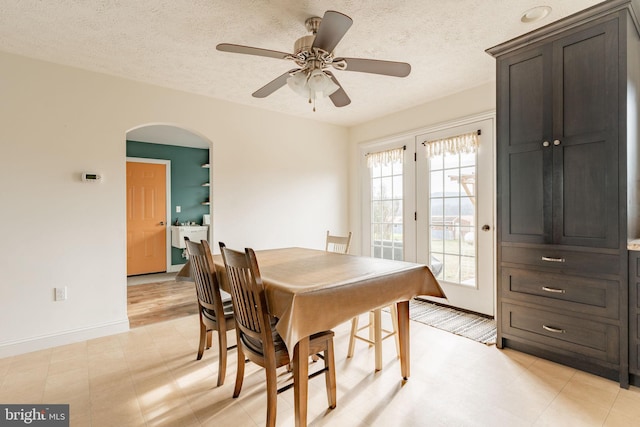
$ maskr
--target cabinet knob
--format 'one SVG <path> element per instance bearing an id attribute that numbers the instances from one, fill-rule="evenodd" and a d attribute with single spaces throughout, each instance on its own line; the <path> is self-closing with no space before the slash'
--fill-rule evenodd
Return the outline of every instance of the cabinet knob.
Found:
<path id="1" fill-rule="evenodd" d="M 557 139 L 553 141 L 554 146 L 557 146 L 561 144 L 561 141 Z"/>
<path id="2" fill-rule="evenodd" d="M 542 143 L 543 147 L 548 147 L 550 145 L 549 141 L 545 141 Z"/>
<path id="3" fill-rule="evenodd" d="M 159 225 L 164 226 L 165 225 L 164 221 L 161 221 Z"/>
<path id="4" fill-rule="evenodd" d="M 490 230 L 490 226 L 487 224 L 486 224 L 482 226 L 482 230 L 484 231 L 488 231 Z"/>

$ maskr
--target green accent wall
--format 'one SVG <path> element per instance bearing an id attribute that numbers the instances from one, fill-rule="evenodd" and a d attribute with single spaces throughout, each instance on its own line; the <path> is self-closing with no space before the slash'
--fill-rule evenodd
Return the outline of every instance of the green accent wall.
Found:
<path id="1" fill-rule="evenodd" d="M 210 213 L 209 206 L 201 204 L 209 199 L 209 188 L 201 185 L 209 181 L 209 169 L 201 166 L 209 162 L 209 149 L 204 149 L 183 147 L 132 141 L 127 140 L 126 149 L 127 157 L 171 160 L 171 212 L 170 225 L 175 224 L 176 220 L 180 223 L 194 222 L 198 225 L 202 224 L 203 215 Z M 182 256 L 182 249 L 172 247 L 171 257 L 172 265 L 183 264 L 187 261 Z M 176 206 L 181 206 L 181 212 L 176 214 Z"/>

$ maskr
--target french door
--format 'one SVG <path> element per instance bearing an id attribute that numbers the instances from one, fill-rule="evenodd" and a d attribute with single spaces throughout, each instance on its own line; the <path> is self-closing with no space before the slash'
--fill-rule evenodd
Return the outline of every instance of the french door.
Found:
<path id="1" fill-rule="evenodd" d="M 416 160 L 417 248 L 417 261 L 430 265 L 434 274 L 445 291 L 449 305 L 489 315 L 494 315 L 495 288 L 494 283 L 494 201 L 493 162 L 494 130 L 492 118 L 481 121 L 430 132 L 416 136 L 417 155 Z M 424 142 L 465 134 L 476 131 L 479 145 L 476 152 L 468 153 L 446 154 L 427 158 Z"/>
<path id="2" fill-rule="evenodd" d="M 494 277 L 495 256 L 494 245 L 494 118 L 486 117 L 436 128 L 404 138 L 364 147 L 369 152 L 403 146 L 405 153 L 401 161 L 363 169 L 363 254 L 381 258 L 418 262 L 429 266 L 447 295 L 447 300 L 427 298 L 453 306 L 489 315 L 494 315 L 495 288 Z M 443 155 L 427 158 L 426 142 L 479 131 L 477 152 Z"/>

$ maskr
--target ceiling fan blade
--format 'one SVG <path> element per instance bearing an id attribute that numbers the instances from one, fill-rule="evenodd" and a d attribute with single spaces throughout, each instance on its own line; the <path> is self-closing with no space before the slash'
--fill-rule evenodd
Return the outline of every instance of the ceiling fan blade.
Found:
<path id="1" fill-rule="evenodd" d="M 389 61 L 357 58 L 335 58 L 333 62 L 343 61 L 347 64 L 345 71 L 352 71 L 369 73 L 400 77 L 405 77 L 410 74 L 411 68 L 410 64 L 402 62 Z"/>
<path id="2" fill-rule="evenodd" d="M 271 94 L 285 85 L 290 74 L 298 70 L 299 69 L 293 69 L 284 73 L 264 86 L 253 93 L 252 96 L 258 98 L 264 98 Z"/>
<path id="3" fill-rule="evenodd" d="M 339 89 L 329 96 L 331 100 L 336 107 L 342 107 L 350 104 L 352 102 L 348 96 L 339 82 L 333 74 L 329 71 L 325 71 L 326 74 L 329 75 L 334 83 L 339 86 Z"/>
<path id="4" fill-rule="evenodd" d="M 323 17 L 312 46 L 314 48 L 319 48 L 329 53 L 332 53 L 336 46 L 344 36 L 353 23 L 352 19 L 346 15 L 335 11 L 326 11 Z"/>
<path id="5" fill-rule="evenodd" d="M 246 54 L 281 59 L 286 59 L 290 54 L 283 52 L 259 48 L 247 46 L 225 43 L 221 43 L 216 46 L 217 50 L 226 52 Z"/>

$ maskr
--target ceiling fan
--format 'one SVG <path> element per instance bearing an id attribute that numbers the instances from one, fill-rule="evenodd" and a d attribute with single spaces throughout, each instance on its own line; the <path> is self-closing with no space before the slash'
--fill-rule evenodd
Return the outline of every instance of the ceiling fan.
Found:
<path id="1" fill-rule="evenodd" d="M 329 10 L 325 12 L 323 18 L 317 17 L 310 17 L 305 22 L 305 26 L 311 34 L 300 38 L 294 43 L 294 54 L 272 50 L 226 43 L 218 44 L 216 48 L 221 51 L 269 57 L 274 58 L 292 60 L 298 67 L 284 73 L 253 93 L 252 96 L 259 98 L 266 97 L 287 84 L 297 93 L 309 99 L 309 103 L 314 102 L 314 112 L 316 94 L 320 93 L 324 96 L 328 96 L 336 107 L 342 107 L 351 103 L 350 99 L 332 72 L 327 69 L 331 67 L 341 71 L 353 71 L 400 77 L 406 77 L 412 71 L 409 63 L 370 59 L 339 57 L 334 57 L 334 49 L 344 36 L 353 23 L 351 18 L 341 13 Z"/>

